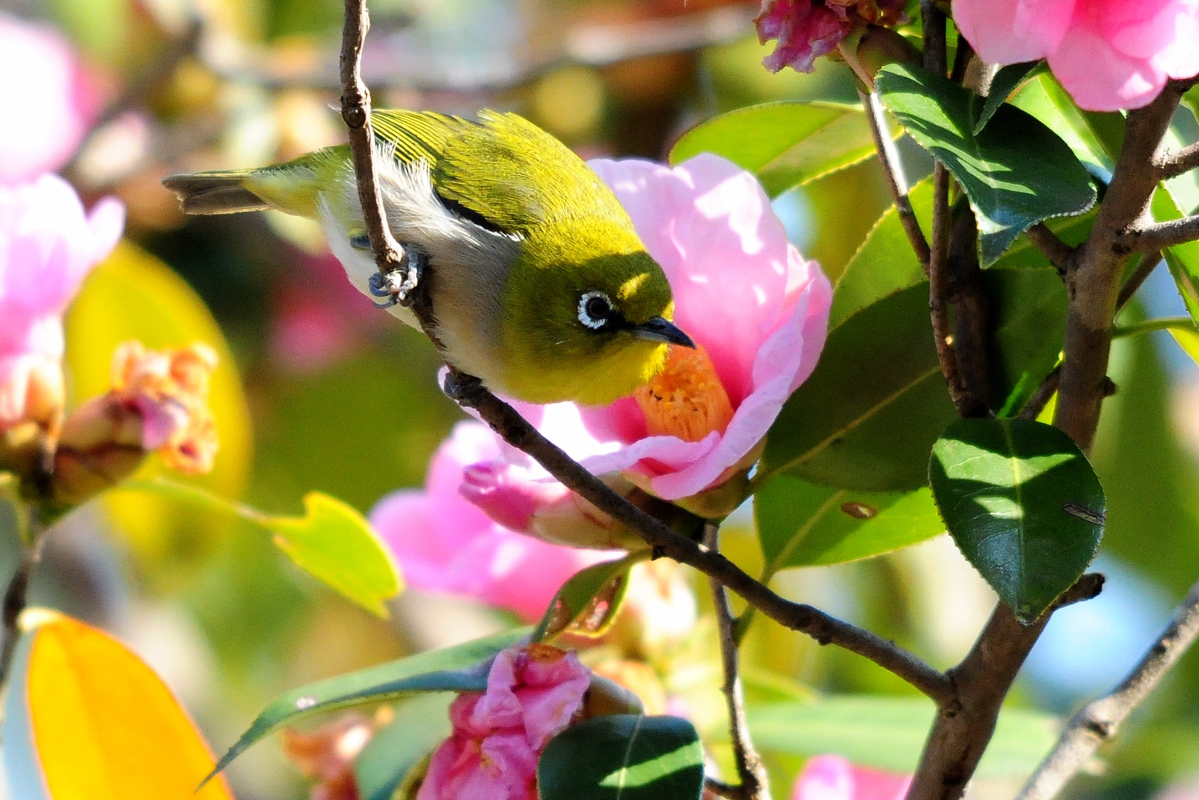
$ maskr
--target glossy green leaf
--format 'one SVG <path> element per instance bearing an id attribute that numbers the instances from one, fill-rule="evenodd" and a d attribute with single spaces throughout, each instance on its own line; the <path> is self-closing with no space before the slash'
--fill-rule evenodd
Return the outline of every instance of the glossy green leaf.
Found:
<path id="1" fill-rule="evenodd" d="M 789 398 L 767 436 L 759 483 L 782 470 L 810 482 L 833 487 L 882 492 L 915 490 L 927 482 L 927 456 L 935 439 L 956 418 L 936 357 L 928 311 L 928 283 L 921 283 L 893 294 L 857 312 L 831 331 L 821 359 L 811 377 Z M 1051 369 L 1059 351 L 1066 309 L 1064 291 L 1055 273 L 1048 270 L 990 270 L 983 272 L 983 288 L 988 300 L 994 407 L 999 408 L 1028 374 L 1040 376 Z"/>
<path id="2" fill-rule="evenodd" d="M 767 581 L 779 570 L 792 567 L 833 564 L 868 558 L 922 541 L 944 532 L 944 526 L 926 487 L 910 493 L 870 493 L 817 486 L 787 475 L 778 475 L 754 496 L 754 510 L 758 534 L 766 561 L 762 580 Z"/>
<path id="3" fill-rule="evenodd" d="M 1193 319 L 1199 322 L 1199 242 L 1192 241 L 1168 248 L 1163 253 L 1168 267 L 1188 312 Z M 1153 197 L 1151 207 L 1155 221 L 1162 222 L 1178 219 L 1185 216 L 1171 193 L 1165 187 L 1159 186 Z"/>
<path id="4" fill-rule="evenodd" d="M 753 707 L 748 710 L 749 724 L 759 748 L 768 752 L 809 756 L 825 753 L 838 754 L 859 765 L 897 772 L 911 772 L 917 763 L 935 713 L 933 705 L 923 698 L 883 696 L 836 696 L 808 703 L 790 703 Z M 1056 740 L 1056 719 L 1043 713 L 1023 708 L 1007 708 L 1000 714 L 997 727 L 976 774 L 979 778 L 1022 778 L 1033 770 Z"/>
<path id="5" fill-rule="evenodd" d="M 1044 68 L 1044 61 L 1033 61 L 1006 65 L 1000 69 L 992 79 L 987 97 L 986 97 L 973 130 L 974 135 L 979 134 L 1012 92 L 1023 82 L 1031 77 L 1040 69 Z"/>
<path id="6" fill-rule="evenodd" d="M 354 508 L 334 498 L 319 492 L 311 492 L 303 498 L 306 511 L 304 517 L 267 516 L 262 523 L 275 534 L 275 542 L 299 567 L 363 607 L 382 617 L 388 616 L 384 601 L 399 593 L 401 586 L 398 569 L 389 549 L 378 537 L 368 521 Z"/>
<path id="7" fill-rule="evenodd" d="M 1021 86 L 1011 98 L 1010 103 L 1034 116 L 1061 137 L 1078 159 L 1094 173 L 1110 177 L 1119 150 L 1109 152 L 1110 141 L 1104 141 L 1091 126 L 1090 122 L 1050 73 L 1044 72 Z"/>
<path id="8" fill-rule="evenodd" d="M 374 733 L 354 762 L 355 783 L 361 800 L 391 800 L 397 788 L 405 784 L 413 772 L 451 731 L 448 709 L 456 694 L 438 692 L 419 695 L 396 705 L 392 720 Z"/>
<path id="9" fill-rule="evenodd" d="M 893 204 L 881 216 L 851 259 L 837 282 L 830 313 L 829 328 L 833 330 L 856 312 L 894 292 L 927 281 L 922 266 L 912 249 L 898 216 L 896 208 Z M 932 207 L 932 182 L 927 178 L 912 188 L 908 195 L 914 212 L 924 231 L 930 231 Z"/>
<path id="10" fill-rule="evenodd" d="M 627 584 L 628 571 L 635 564 L 648 558 L 649 551 L 628 554 L 623 558 L 598 563 L 575 573 L 559 590 L 531 636 L 532 641 L 544 641 L 567 631 L 589 636 L 602 636 L 614 619 L 622 603 Z"/>
<path id="11" fill-rule="evenodd" d="M 934 446 L 929 472 L 933 494 L 951 535 L 967 559 L 1023 623 L 1030 624 L 1081 575 L 1094 556 L 1103 532 L 1106 505 L 1102 488 L 1089 462 L 1069 436 L 1055 427 L 1038 422 L 1014 419 L 965 419 L 952 424 Z"/>
<path id="12" fill-rule="evenodd" d="M 671 150 L 669 160 L 674 165 L 705 151 L 725 157 L 756 175 L 769 195 L 773 197 L 787 190 L 853 164 L 873 155 L 875 148 L 867 120 L 860 106 L 818 102 L 780 102 L 752 106 L 731 111 L 700 124 L 683 135 Z"/>
<path id="13" fill-rule="evenodd" d="M 699 800 L 703 784 L 703 750 L 696 730 L 688 720 L 669 716 L 610 715 L 595 717 L 569 727 L 548 743 L 538 762 L 538 788 L 540 800 L 692 800 Z"/>
<path id="14" fill-rule="evenodd" d="M 978 221 L 980 257 L 984 265 L 994 262 L 1023 231 L 1049 217 L 1082 213 L 1094 204 L 1096 194 L 1086 170 L 1058 135 L 1030 115 L 1008 104 L 1000 105 L 989 124 L 976 136 L 973 131 L 983 99 L 950 81 L 914 66 L 890 64 L 878 73 L 877 86 L 884 103 L 916 141 L 942 161 L 966 191 Z"/>
<path id="15" fill-rule="evenodd" d="M 528 627 L 471 641 L 450 648 L 422 653 L 389 663 L 324 680 L 284 694 L 267 706 L 217 764 L 213 774 L 220 772 L 248 747 L 275 730 L 315 714 L 363 704 L 387 702 L 418 692 L 445 692 L 484 691 L 491 660 L 499 651 L 517 642 L 529 633 Z"/>
<path id="16" fill-rule="evenodd" d="M 1172 328 L 1169 332 L 1175 340 L 1187 355 L 1199 366 L 1199 332 L 1183 330 Z"/>

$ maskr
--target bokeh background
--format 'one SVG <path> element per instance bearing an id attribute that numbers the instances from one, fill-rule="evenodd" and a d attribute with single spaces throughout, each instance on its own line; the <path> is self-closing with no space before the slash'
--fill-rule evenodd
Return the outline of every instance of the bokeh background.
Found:
<path id="1" fill-rule="evenodd" d="M 0 0 L 0 145 L 43 124 L 69 141 L 56 168 L 91 202 L 111 193 L 128 205 L 126 241 L 89 279 L 67 319 L 68 368 L 76 401 L 104 390 L 113 346 L 134 335 L 154 347 L 204 340 L 222 352 L 213 399 L 222 445 L 215 472 L 199 483 L 268 512 L 295 514 L 306 491 L 323 490 L 366 512 L 388 491 L 421 484 L 430 455 L 462 414 L 438 391 L 433 348 L 349 287 L 314 224 L 272 213 L 185 220 L 159 180 L 168 173 L 271 163 L 341 140 L 336 72 L 342 5 L 329 0 Z M 116 632 L 161 671 L 219 752 L 229 745 L 270 698 L 304 683 L 512 625 L 515 619 L 460 599 L 403 595 L 385 622 L 344 601 L 294 568 L 260 529 L 233 517 L 146 493 L 121 489 L 78 510 L 55 532 L 33 598 Z M 549 1 L 519 0 L 375 0 L 364 64 L 376 104 L 468 114 L 482 107 L 517 110 L 583 154 L 663 159 L 672 141 L 691 125 L 727 110 L 770 100 L 857 101 L 848 68 L 823 59 L 813 75 L 767 74 L 751 23 L 757 4 L 697 0 Z M 1012 702 L 1063 714 L 1118 680 L 1145 648 L 1199 571 L 1199 374 L 1167 335 L 1120 340 L 1111 372 L 1121 391 L 1108 401 L 1094 458 L 1112 509 L 1099 566 L 1110 578 L 1101 599 L 1057 614 L 1017 686 Z M 787 571 L 775 580 L 780 591 L 872 628 L 945 668 L 961 658 L 995 601 L 943 536 L 897 554 L 847 566 Z M 1199 798 L 1199 659 L 1189 656 L 1105 756 L 1104 774 L 1078 780 L 1068 795 L 1081 798 Z M 776 207 L 795 243 L 834 280 L 889 201 L 877 163 L 871 159 L 776 198 Z M 864 660 L 757 621 L 748 641 L 746 660 L 750 693 L 909 692 Z M 77 62 L 67 75 L 76 130 L 60 119 L 44 87 L 27 103 L 29 82 L 50 81 L 44 63 L 4 56 L 3 22 L 37 22 Z M 234 791 L 241 800 L 307 797 L 308 787 L 273 740 L 252 749 L 231 770 Z M 710 652 L 699 646 L 666 681 L 700 723 L 719 724 L 718 672 Z M 1126 313 L 1172 315 L 1181 308 L 1166 275 L 1158 274 Z M 760 561 L 746 512 L 727 525 L 730 553 L 750 570 Z M 913 179 L 929 167 L 917 147 L 900 143 Z M 798 760 L 773 759 L 778 797 Z M 980 796 L 1010 797 L 1012 783 L 981 784 Z M 9 566 L 16 551 L 7 525 L 0 542 Z"/>

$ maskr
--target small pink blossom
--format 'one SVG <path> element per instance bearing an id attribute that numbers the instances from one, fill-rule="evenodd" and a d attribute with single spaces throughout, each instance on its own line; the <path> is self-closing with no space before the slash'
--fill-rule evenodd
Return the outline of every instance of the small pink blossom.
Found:
<path id="1" fill-rule="evenodd" d="M 28 180 L 44 172 L 57 170 L 71 158 L 96 116 L 99 106 L 97 92 L 83 71 L 69 43 L 59 32 L 48 26 L 28 23 L 0 12 L 0 108 L 6 109 L 6 119 L 0 126 L 0 185 Z"/>
<path id="2" fill-rule="evenodd" d="M 124 221 L 124 207 L 115 199 L 105 198 L 87 215 L 73 188 L 59 177 L 47 174 L 34 182 L 0 189 L 0 430 L 26 420 L 31 405 L 45 406 L 45 396 L 56 394 L 57 409 L 62 407 L 61 359 L 63 354 L 62 314 L 92 267 L 112 250 L 121 235 Z"/>
<path id="3" fill-rule="evenodd" d="M 778 40 L 777 48 L 762 61 L 770 72 L 777 72 L 787 65 L 800 72 L 811 72 L 816 58 L 833 51 L 857 24 L 864 23 L 884 25 L 899 22 L 905 4 L 903 0 L 763 0 L 760 13 L 755 20 L 760 42 Z"/>
<path id="4" fill-rule="evenodd" d="M 427 773 L 416 800 L 459 800 L 463 798 L 488 798 L 492 800 L 536 800 L 536 764 L 541 751 L 552 737 L 567 727 L 582 710 L 584 697 L 591 681 L 591 673 L 573 654 L 542 643 L 521 647 L 515 647 L 499 652 L 491 668 L 485 693 L 463 693 L 449 707 L 453 733 L 432 755 Z"/>
<path id="5" fill-rule="evenodd" d="M 858 767 L 842 757 L 833 755 L 821 755 L 809 759 L 797 779 L 792 795 L 792 800 L 904 800 L 912 779 L 910 775 L 903 775 Z"/>
<path id="6" fill-rule="evenodd" d="M 1142 107 L 1155 99 L 1169 78 L 1189 78 L 1199 73 L 1199 0 L 954 0 L 954 20 L 963 34 L 984 61 L 1006 64 L 1046 58 L 1053 73 L 1080 107 L 1103 112 Z"/>
<path id="7" fill-rule="evenodd" d="M 493 432 L 478 422 L 461 422 L 437 451 L 430 465 L 424 490 L 399 490 L 382 499 L 371 512 L 370 519 L 395 554 L 411 587 L 424 591 L 460 594 L 512 610 L 525 619 L 538 619 L 566 579 L 583 568 L 612 556 L 608 553 L 556 546 L 510 530 L 495 522 L 459 494 L 465 466 L 497 460 L 501 451 Z"/>

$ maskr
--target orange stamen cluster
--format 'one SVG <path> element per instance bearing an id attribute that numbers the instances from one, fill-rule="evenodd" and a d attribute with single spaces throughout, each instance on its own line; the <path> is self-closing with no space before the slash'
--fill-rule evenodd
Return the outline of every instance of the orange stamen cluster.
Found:
<path id="1" fill-rule="evenodd" d="M 645 416 L 648 435 L 671 435 L 690 442 L 700 441 L 713 431 L 724 432 L 733 416 L 734 409 L 709 357 L 701 346 L 695 349 L 671 347 L 663 370 L 634 394 Z"/>

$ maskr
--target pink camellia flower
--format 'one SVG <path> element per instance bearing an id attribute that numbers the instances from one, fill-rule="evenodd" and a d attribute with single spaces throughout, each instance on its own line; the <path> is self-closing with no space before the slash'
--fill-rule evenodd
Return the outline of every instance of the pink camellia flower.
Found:
<path id="1" fill-rule="evenodd" d="M 821 755 L 809 759 L 797 779 L 792 795 L 792 800 L 904 800 L 913 778 L 909 775 L 903 775 L 858 767 L 841 757 L 833 755 Z"/>
<path id="2" fill-rule="evenodd" d="M 1199 73 L 1199 0 L 962 0 L 953 0 L 953 15 L 959 29 L 984 61 L 1007 64 L 1048 58 L 1050 69 L 1080 107 L 1102 112 L 1141 107 L 1154 100 L 1169 78 L 1188 78 Z"/>
<path id="3" fill-rule="evenodd" d="M 755 20 L 760 42 L 779 40 L 776 49 L 762 61 L 771 72 L 777 72 L 787 65 L 800 72 L 811 72 L 816 58 L 834 50 L 853 28 L 855 24 L 892 25 L 901 19 L 905 4 L 904 0 L 763 0 L 760 13 Z"/>
<path id="4" fill-rule="evenodd" d="M 479 422 L 461 422 L 436 452 L 428 470 L 425 490 L 397 490 L 380 501 L 370 513 L 371 522 L 395 554 L 411 587 L 423 591 L 459 594 L 512 610 L 525 619 L 538 619 L 565 580 L 583 568 L 612 557 L 612 553 L 555 546 L 504 528 L 459 494 L 465 466 L 492 461 L 501 453 L 494 433 Z"/>
<path id="5" fill-rule="evenodd" d="M 459 800 L 463 798 L 487 798 L 491 800 L 536 800 L 536 764 L 541 751 L 552 737 L 567 727 L 583 709 L 584 695 L 591 682 L 591 672 L 571 653 L 543 643 L 501 650 L 491 667 L 485 693 L 462 693 L 449 707 L 453 733 L 433 754 L 416 800 Z"/>
<path id="6" fill-rule="evenodd" d="M 0 188 L 0 430 L 30 420 L 52 427 L 63 403 L 61 363 L 64 342 L 61 317 L 89 270 L 112 250 L 121 235 L 124 221 L 124 208 L 115 198 L 102 199 L 88 215 L 72 187 L 57 176 L 46 175 L 31 183 Z"/>
<path id="7" fill-rule="evenodd" d="M 97 92 L 83 71 L 69 43 L 59 32 L 48 26 L 27 23 L 0 12 L 0 107 L 7 109 L 6 119 L 0 126 L 0 184 L 26 181 L 44 172 L 57 170 L 73 155 L 96 116 L 100 105 Z"/>

